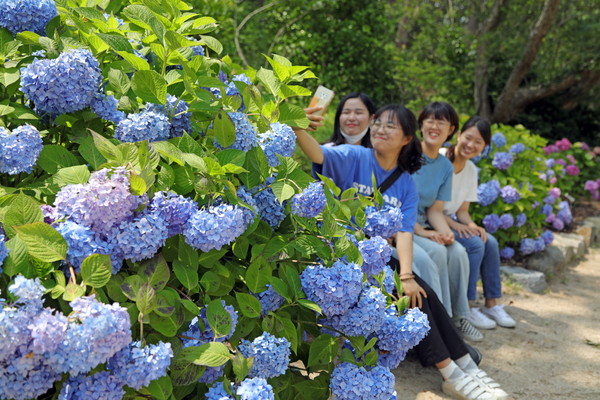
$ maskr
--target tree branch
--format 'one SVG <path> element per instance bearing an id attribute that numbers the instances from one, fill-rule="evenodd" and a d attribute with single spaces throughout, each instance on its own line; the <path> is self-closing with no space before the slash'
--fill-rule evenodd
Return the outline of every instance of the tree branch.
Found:
<path id="1" fill-rule="evenodd" d="M 247 22 L 256 15 L 265 10 L 273 6 L 279 2 L 274 0 L 274 2 L 266 4 L 256 9 L 248 14 L 240 23 L 236 29 L 235 32 L 234 40 L 237 52 L 243 63 L 245 67 L 250 66 L 243 52 L 239 39 L 241 31 Z"/>

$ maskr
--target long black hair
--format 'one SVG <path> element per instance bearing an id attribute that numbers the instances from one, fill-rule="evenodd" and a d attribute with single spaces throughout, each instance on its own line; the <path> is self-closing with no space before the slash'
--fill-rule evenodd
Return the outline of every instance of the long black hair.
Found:
<path id="1" fill-rule="evenodd" d="M 491 140 L 491 127 L 489 122 L 480 116 L 474 115 L 467 120 L 462 127 L 461 133 L 473 127 L 477 129 L 481 135 L 486 145 L 490 146 Z M 454 144 L 448 148 L 446 155 L 448 159 L 452 162 L 454 161 L 455 153 L 455 144 Z"/>
<path id="2" fill-rule="evenodd" d="M 398 166 L 401 170 L 412 174 L 422 167 L 424 160 L 422 156 L 422 151 L 421 144 L 416 135 L 417 127 L 417 120 L 415 116 L 410 110 L 403 106 L 398 104 L 389 104 L 378 109 L 374 114 L 374 119 L 378 119 L 383 113 L 388 112 L 394 116 L 395 122 L 398 122 L 402 128 L 404 136 L 412 138 L 402 149 L 398 158 Z"/>
<path id="3" fill-rule="evenodd" d="M 376 110 L 376 106 L 369 96 L 361 92 L 353 92 L 343 97 L 336 110 L 334 125 L 334 130 L 331 137 L 326 141 L 335 145 L 345 144 L 345 140 L 341 132 L 339 120 L 345 104 L 347 100 L 357 98 L 364 104 L 367 109 L 370 116 L 374 114 Z M 360 143 L 364 147 L 371 148 L 370 135 L 370 127 Z"/>
<path id="4" fill-rule="evenodd" d="M 425 119 L 431 118 L 448 121 L 454 128 L 448 137 L 446 141 L 450 141 L 454 134 L 458 131 L 459 125 L 459 121 L 458 114 L 451 105 L 445 102 L 433 102 L 428 105 L 424 109 L 419 116 L 418 121 L 420 127 L 422 128 L 423 123 Z"/>

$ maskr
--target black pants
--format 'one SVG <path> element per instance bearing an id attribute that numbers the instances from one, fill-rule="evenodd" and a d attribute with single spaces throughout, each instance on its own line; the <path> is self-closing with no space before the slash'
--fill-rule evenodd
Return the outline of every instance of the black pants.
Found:
<path id="1" fill-rule="evenodd" d="M 453 321 L 448 315 L 445 308 L 435 293 L 426 282 L 422 280 L 419 276 L 415 275 L 415 280 L 426 292 L 427 298 L 422 297 L 422 304 L 421 311 L 427 315 L 431 329 L 428 334 L 415 348 L 415 350 L 423 366 L 432 366 L 448 358 L 455 360 L 467 354 L 468 350 Z M 399 270 L 398 261 L 392 257 L 390 266 Z"/>

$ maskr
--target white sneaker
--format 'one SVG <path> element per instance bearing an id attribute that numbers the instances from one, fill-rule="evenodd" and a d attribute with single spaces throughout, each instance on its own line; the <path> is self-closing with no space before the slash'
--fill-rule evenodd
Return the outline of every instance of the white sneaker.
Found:
<path id="1" fill-rule="evenodd" d="M 471 308 L 470 312 L 467 318 L 471 323 L 474 326 L 479 329 L 492 329 L 496 328 L 496 322 L 488 317 L 480 311 L 479 307 Z"/>
<path id="2" fill-rule="evenodd" d="M 456 380 L 446 380 L 442 382 L 442 392 L 451 396 L 455 399 L 462 400 L 496 400 L 496 397 L 485 384 L 477 380 L 470 375 L 465 373 L 462 377 Z"/>
<path id="3" fill-rule="evenodd" d="M 465 318 L 461 318 L 458 322 L 458 329 L 462 335 L 464 339 L 477 342 L 482 341 L 484 337 L 482 333 L 478 329 L 473 326 L 469 320 Z"/>
<path id="4" fill-rule="evenodd" d="M 492 378 L 484 371 L 478 368 L 477 371 L 465 372 L 472 377 L 477 381 L 484 385 L 488 388 L 490 392 L 492 392 L 497 400 L 504 400 L 508 399 L 508 394 L 501 388 L 499 383 Z"/>
<path id="5" fill-rule="evenodd" d="M 496 305 L 490 308 L 482 307 L 481 312 L 490 318 L 496 321 L 497 325 L 507 328 L 513 328 L 516 326 L 516 322 L 513 318 L 508 315 L 504 309 L 504 305 Z"/>

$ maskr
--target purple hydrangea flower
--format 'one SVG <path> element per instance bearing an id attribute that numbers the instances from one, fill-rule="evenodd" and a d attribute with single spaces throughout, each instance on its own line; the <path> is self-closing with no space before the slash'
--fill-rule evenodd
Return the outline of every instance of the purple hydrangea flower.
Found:
<path id="1" fill-rule="evenodd" d="M 502 198 L 506 203 L 510 204 L 520 200 L 521 196 L 517 189 L 510 185 L 506 185 L 501 189 L 501 193 L 500 194 Z"/>
<path id="2" fill-rule="evenodd" d="M 516 155 L 517 154 L 519 154 L 525 150 L 525 145 L 521 143 L 517 143 L 510 147 L 510 152 Z"/>
<path id="3" fill-rule="evenodd" d="M 521 213 L 516 216 L 516 220 L 515 224 L 517 227 L 521 227 L 522 226 L 526 223 L 527 219 L 527 217 L 525 213 Z"/>
<path id="4" fill-rule="evenodd" d="M 529 238 L 525 238 L 521 240 L 519 250 L 522 254 L 527 255 L 534 253 L 536 250 L 536 244 L 534 239 Z"/>
<path id="5" fill-rule="evenodd" d="M 45 29 L 47 24 L 50 20 L 58 15 L 56 6 L 53 0 L 4 0 L 0 2 L 0 25 L 10 31 L 13 35 L 25 31 L 31 31 L 43 36 L 45 35 Z"/>
<path id="6" fill-rule="evenodd" d="M 485 183 L 481 183 L 478 187 L 478 201 L 480 205 L 485 206 L 492 204 L 497 198 L 501 192 L 500 183 L 496 180 L 492 180 Z"/>
<path id="7" fill-rule="evenodd" d="M 313 218 L 322 212 L 326 204 L 326 199 L 324 190 L 324 186 L 322 182 L 311 182 L 305 190 L 298 194 L 294 195 L 291 201 L 291 210 L 294 215 L 306 218 Z"/>
<path id="8" fill-rule="evenodd" d="M 268 384 L 268 382 L 263 378 L 258 377 L 250 379 L 250 378 L 245 379 L 240 383 L 235 392 L 239 397 L 240 395 L 240 400 L 274 400 L 275 398 L 272 386 Z"/>
<path id="9" fill-rule="evenodd" d="M 284 157 L 291 157 L 294 153 L 296 142 L 296 137 L 291 127 L 285 124 L 277 122 L 272 124 L 271 125 L 271 129 L 268 131 L 259 135 L 259 143 L 265 154 L 269 165 L 276 168 L 279 164 L 278 154 Z"/>
<path id="10" fill-rule="evenodd" d="M 347 336 L 362 336 L 366 337 L 380 328 L 385 318 L 386 302 L 385 297 L 379 288 L 370 287 L 365 285 L 359 299 L 358 303 L 341 315 L 335 315 L 323 322 L 324 325 L 332 327 L 337 330 L 342 332 Z"/>
<path id="11" fill-rule="evenodd" d="M 147 140 L 151 142 L 158 141 L 163 141 L 168 139 L 170 135 L 171 124 L 169 123 L 169 119 L 166 114 L 150 111 L 141 111 L 143 112 L 128 115 L 126 119 L 121 120 L 118 124 L 115 130 L 114 137 L 123 142 L 137 142 Z"/>
<path id="12" fill-rule="evenodd" d="M 568 175 L 575 176 L 579 175 L 580 171 L 579 167 L 575 166 L 577 165 L 568 165 L 565 167 L 565 171 Z"/>
<path id="13" fill-rule="evenodd" d="M 505 247 L 500 250 L 500 256 L 504 259 L 512 259 L 514 256 L 515 252 L 513 248 L 509 247 Z"/>
<path id="14" fill-rule="evenodd" d="M 119 253 L 124 259 L 130 260 L 135 262 L 151 258 L 155 255 L 164 244 L 168 236 L 167 224 L 163 218 L 159 213 L 146 212 L 139 215 L 131 221 L 124 221 L 112 231 L 110 236 L 115 243 Z"/>
<path id="15" fill-rule="evenodd" d="M 565 224 L 569 224 L 573 221 L 573 217 L 570 208 L 569 204 L 567 201 L 563 201 L 559 203 L 559 210 L 557 213 L 557 217 L 562 220 Z"/>
<path id="16" fill-rule="evenodd" d="M 489 214 L 483 218 L 483 224 L 485 227 L 486 231 L 493 234 L 494 233 L 500 228 L 501 222 L 499 216 L 496 214 Z"/>
<path id="17" fill-rule="evenodd" d="M 330 387 L 332 393 L 336 400 L 355 400 L 360 399 L 389 400 L 396 395 L 394 388 L 395 380 L 394 376 L 387 367 L 377 366 L 369 370 L 364 367 L 359 367 L 350 363 L 345 362 L 337 365 L 331 376 Z"/>
<path id="18" fill-rule="evenodd" d="M 551 222 L 552 226 L 553 229 L 557 231 L 563 230 L 565 226 L 565 224 L 562 220 L 558 218 L 555 218 L 550 221 L 547 220 L 547 222 Z M 552 215 L 554 215 L 553 213 Z"/>
<path id="19" fill-rule="evenodd" d="M 492 162 L 492 165 L 496 168 L 502 170 L 506 170 L 512 165 L 513 161 L 513 157 L 511 153 L 505 152 L 497 152 L 494 156 L 494 158 Z"/>
<path id="20" fill-rule="evenodd" d="M 552 232 L 548 230 L 546 230 L 542 233 L 541 238 L 543 239 L 546 246 L 550 245 L 553 241 L 554 240 L 554 236 Z"/>
<path id="21" fill-rule="evenodd" d="M 166 223 L 168 228 L 168 236 L 170 237 L 182 233 L 184 226 L 191 216 L 198 210 L 197 203 L 191 199 L 185 197 L 171 192 L 164 192 L 160 191 L 155 193 L 153 198 L 148 207 L 151 212 L 160 214 Z"/>
<path id="22" fill-rule="evenodd" d="M 386 264 L 390 261 L 392 250 L 385 239 L 379 236 L 376 236 L 369 239 L 364 239 L 358 243 L 358 247 L 361 253 L 363 260 L 362 271 L 368 276 L 381 274 Z"/>
<path id="23" fill-rule="evenodd" d="M 500 228 L 504 229 L 508 229 L 512 227 L 514 224 L 514 219 L 512 215 L 507 213 L 501 215 L 499 219 L 500 221 Z"/>
<path id="24" fill-rule="evenodd" d="M 108 360 L 107 367 L 118 380 L 124 384 L 137 390 L 147 386 L 154 380 L 166 375 L 173 353 L 170 343 L 163 343 L 162 341 L 156 344 L 150 344 L 142 347 L 140 341 L 136 341 L 131 343 L 113 356 Z"/>
<path id="25" fill-rule="evenodd" d="M 101 371 L 89 376 L 72 376 L 65 382 L 58 396 L 58 400 L 88 400 L 92 399 L 115 400 L 119 400 L 123 398 L 125 394 L 122 383 L 114 376 L 107 371 Z"/>
<path id="26" fill-rule="evenodd" d="M 192 131 L 191 118 L 191 114 L 188 110 L 189 106 L 186 102 L 170 94 L 167 94 L 167 101 L 165 106 L 152 103 L 146 105 L 145 110 L 148 111 L 162 114 L 166 116 L 170 122 L 169 137 L 182 137 L 184 132 L 191 133 Z"/>
<path id="27" fill-rule="evenodd" d="M 31 125 L 27 124 L 15 128 L 11 134 L 7 129 L 0 127 L 0 173 L 5 173 L 13 175 L 23 172 L 29 173 L 32 172 L 34 166 L 43 148 L 42 139 L 40 134 L 36 128 Z"/>
<path id="28" fill-rule="evenodd" d="M 267 315 L 271 311 L 275 311 L 282 305 L 285 300 L 285 298 L 278 294 L 270 284 L 267 284 L 267 289 L 259 294 L 252 293 L 259 301 L 261 304 L 261 316 L 263 317 Z"/>
<path id="29" fill-rule="evenodd" d="M 285 218 L 284 207 L 277 199 L 270 186 L 273 182 L 274 178 L 270 177 L 262 184 L 251 189 L 256 208 L 257 208 L 261 219 L 269 224 L 275 230 Z"/>
<path id="30" fill-rule="evenodd" d="M 505 146 L 507 143 L 507 141 L 504 135 L 500 132 L 496 132 L 492 137 L 492 141 L 497 148 L 499 148 Z"/>
<path id="31" fill-rule="evenodd" d="M 415 346 L 428 334 L 430 327 L 427 315 L 422 312 L 417 308 L 409 308 L 406 312 L 399 316 L 395 306 L 391 306 L 386 312 L 384 321 L 380 328 L 374 333 L 378 340 L 375 346 L 380 350 L 388 351 L 393 353 L 406 352 Z"/>

